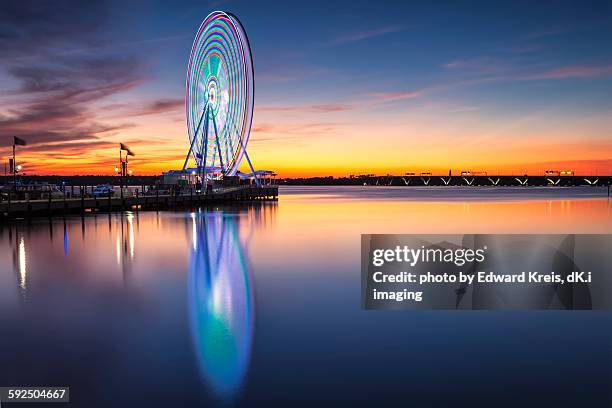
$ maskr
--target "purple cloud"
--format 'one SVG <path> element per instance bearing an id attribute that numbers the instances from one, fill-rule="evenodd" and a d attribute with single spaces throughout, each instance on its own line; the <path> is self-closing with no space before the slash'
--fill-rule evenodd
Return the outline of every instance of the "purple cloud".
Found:
<path id="1" fill-rule="evenodd" d="M 404 28 L 397 26 L 387 26 L 379 28 L 365 31 L 356 32 L 338 37 L 331 41 L 330 45 L 341 45 L 345 44 L 352 43 L 377 37 L 400 31 Z"/>

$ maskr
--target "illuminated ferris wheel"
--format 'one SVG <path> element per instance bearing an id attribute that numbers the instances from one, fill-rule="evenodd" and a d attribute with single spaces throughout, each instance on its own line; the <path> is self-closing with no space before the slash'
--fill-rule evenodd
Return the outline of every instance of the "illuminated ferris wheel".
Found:
<path id="1" fill-rule="evenodd" d="M 254 176 L 255 172 L 246 151 L 252 122 L 254 98 L 254 75 L 250 47 L 244 28 L 235 15 L 217 10 L 208 15 L 202 23 L 194 39 L 187 70 L 185 103 L 190 147 L 183 167 L 184 171 L 191 156 L 195 159 L 199 173 L 205 181 L 212 173 L 230 177 L 236 174 L 244 155 Z"/>

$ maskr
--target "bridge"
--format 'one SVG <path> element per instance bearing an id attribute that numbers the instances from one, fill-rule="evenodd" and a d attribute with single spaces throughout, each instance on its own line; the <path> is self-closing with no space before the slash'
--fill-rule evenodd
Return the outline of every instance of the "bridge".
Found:
<path id="1" fill-rule="evenodd" d="M 428 172 L 419 174 L 410 173 L 402 176 L 398 175 L 376 175 L 372 174 L 362 175 L 352 175 L 348 177 L 320 177 L 285 179 L 280 180 L 280 184 L 291 185 L 350 185 L 383 186 L 408 186 L 417 187 L 440 186 L 456 187 L 460 186 L 467 187 L 528 187 L 532 186 L 541 187 L 567 187 L 580 186 L 603 187 L 609 186 L 612 182 L 612 176 L 608 175 L 599 176 L 587 175 L 583 176 L 575 175 L 568 176 L 564 175 L 507 175 L 467 174 L 447 176 L 443 175 L 435 175 Z"/>
<path id="2" fill-rule="evenodd" d="M 412 175 L 398 176 L 394 175 L 382 176 L 372 176 L 347 178 L 347 184 L 402 186 L 463 186 L 467 187 L 486 186 L 494 187 L 499 186 L 515 186 L 519 187 L 538 186 L 563 187 L 580 186 L 586 186 L 601 187 L 609 186 L 612 181 L 612 176 L 542 176 L 520 175 L 468 175 L 440 176 L 428 174 Z"/>

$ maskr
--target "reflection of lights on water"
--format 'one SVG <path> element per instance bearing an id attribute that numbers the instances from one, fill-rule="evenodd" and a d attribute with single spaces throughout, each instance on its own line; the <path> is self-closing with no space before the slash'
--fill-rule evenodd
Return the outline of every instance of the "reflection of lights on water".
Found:
<path id="1" fill-rule="evenodd" d="M 240 388 L 247 370 L 250 359 L 254 322 L 253 296 L 250 278 L 251 274 L 238 235 L 238 219 L 222 212 L 203 213 L 191 218 L 198 244 L 190 255 L 188 298 L 190 322 L 193 341 L 200 368 L 206 381 L 219 396 L 225 398 L 232 398 Z"/>
<path id="2" fill-rule="evenodd" d="M 224 284 L 223 280 L 219 279 L 213 283 L 210 309 L 214 314 L 219 315 L 223 315 L 230 323 L 232 319 L 231 306 L 231 288 L 229 288 L 227 284 Z"/>
<path id="3" fill-rule="evenodd" d="M 116 252 L 117 264 L 120 265 L 121 259 L 121 246 L 119 232 L 116 237 Z"/>
<path id="4" fill-rule="evenodd" d="M 63 240 L 63 244 L 64 256 L 67 256 L 68 252 L 68 237 L 66 223 L 64 223 L 64 229 Z"/>
<path id="5" fill-rule="evenodd" d="M 135 244 L 134 221 L 134 215 L 130 212 L 125 212 L 125 218 L 127 222 L 127 230 L 124 229 L 124 225 L 123 216 L 121 216 L 121 228 L 116 233 L 116 259 L 117 265 L 121 265 L 124 262 L 134 259 L 135 253 Z"/>
<path id="6" fill-rule="evenodd" d="M 197 238 L 196 219 L 196 215 L 195 213 L 191 213 L 192 225 L 192 233 L 193 249 L 195 252 L 197 245 Z"/>
<path id="7" fill-rule="evenodd" d="M 130 259 L 134 259 L 134 235 L 133 218 L 133 214 L 128 212 L 126 217 L 128 222 L 129 228 L 129 243 L 130 255 Z"/>
<path id="8" fill-rule="evenodd" d="M 21 237 L 19 245 L 19 285 L 22 289 L 26 290 L 26 277 L 27 273 L 26 258 L 26 252 L 24 239 L 25 238 Z"/>

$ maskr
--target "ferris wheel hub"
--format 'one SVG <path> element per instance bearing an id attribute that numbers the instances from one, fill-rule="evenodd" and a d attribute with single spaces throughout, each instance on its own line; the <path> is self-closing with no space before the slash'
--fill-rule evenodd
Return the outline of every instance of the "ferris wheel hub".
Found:
<path id="1" fill-rule="evenodd" d="M 216 77 L 212 76 L 211 76 L 208 81 L 208 87 L 207 85 L 208 93 L 208 101 L 211 105 L 216 103 L 217 85 L 217 81 Z"/>

